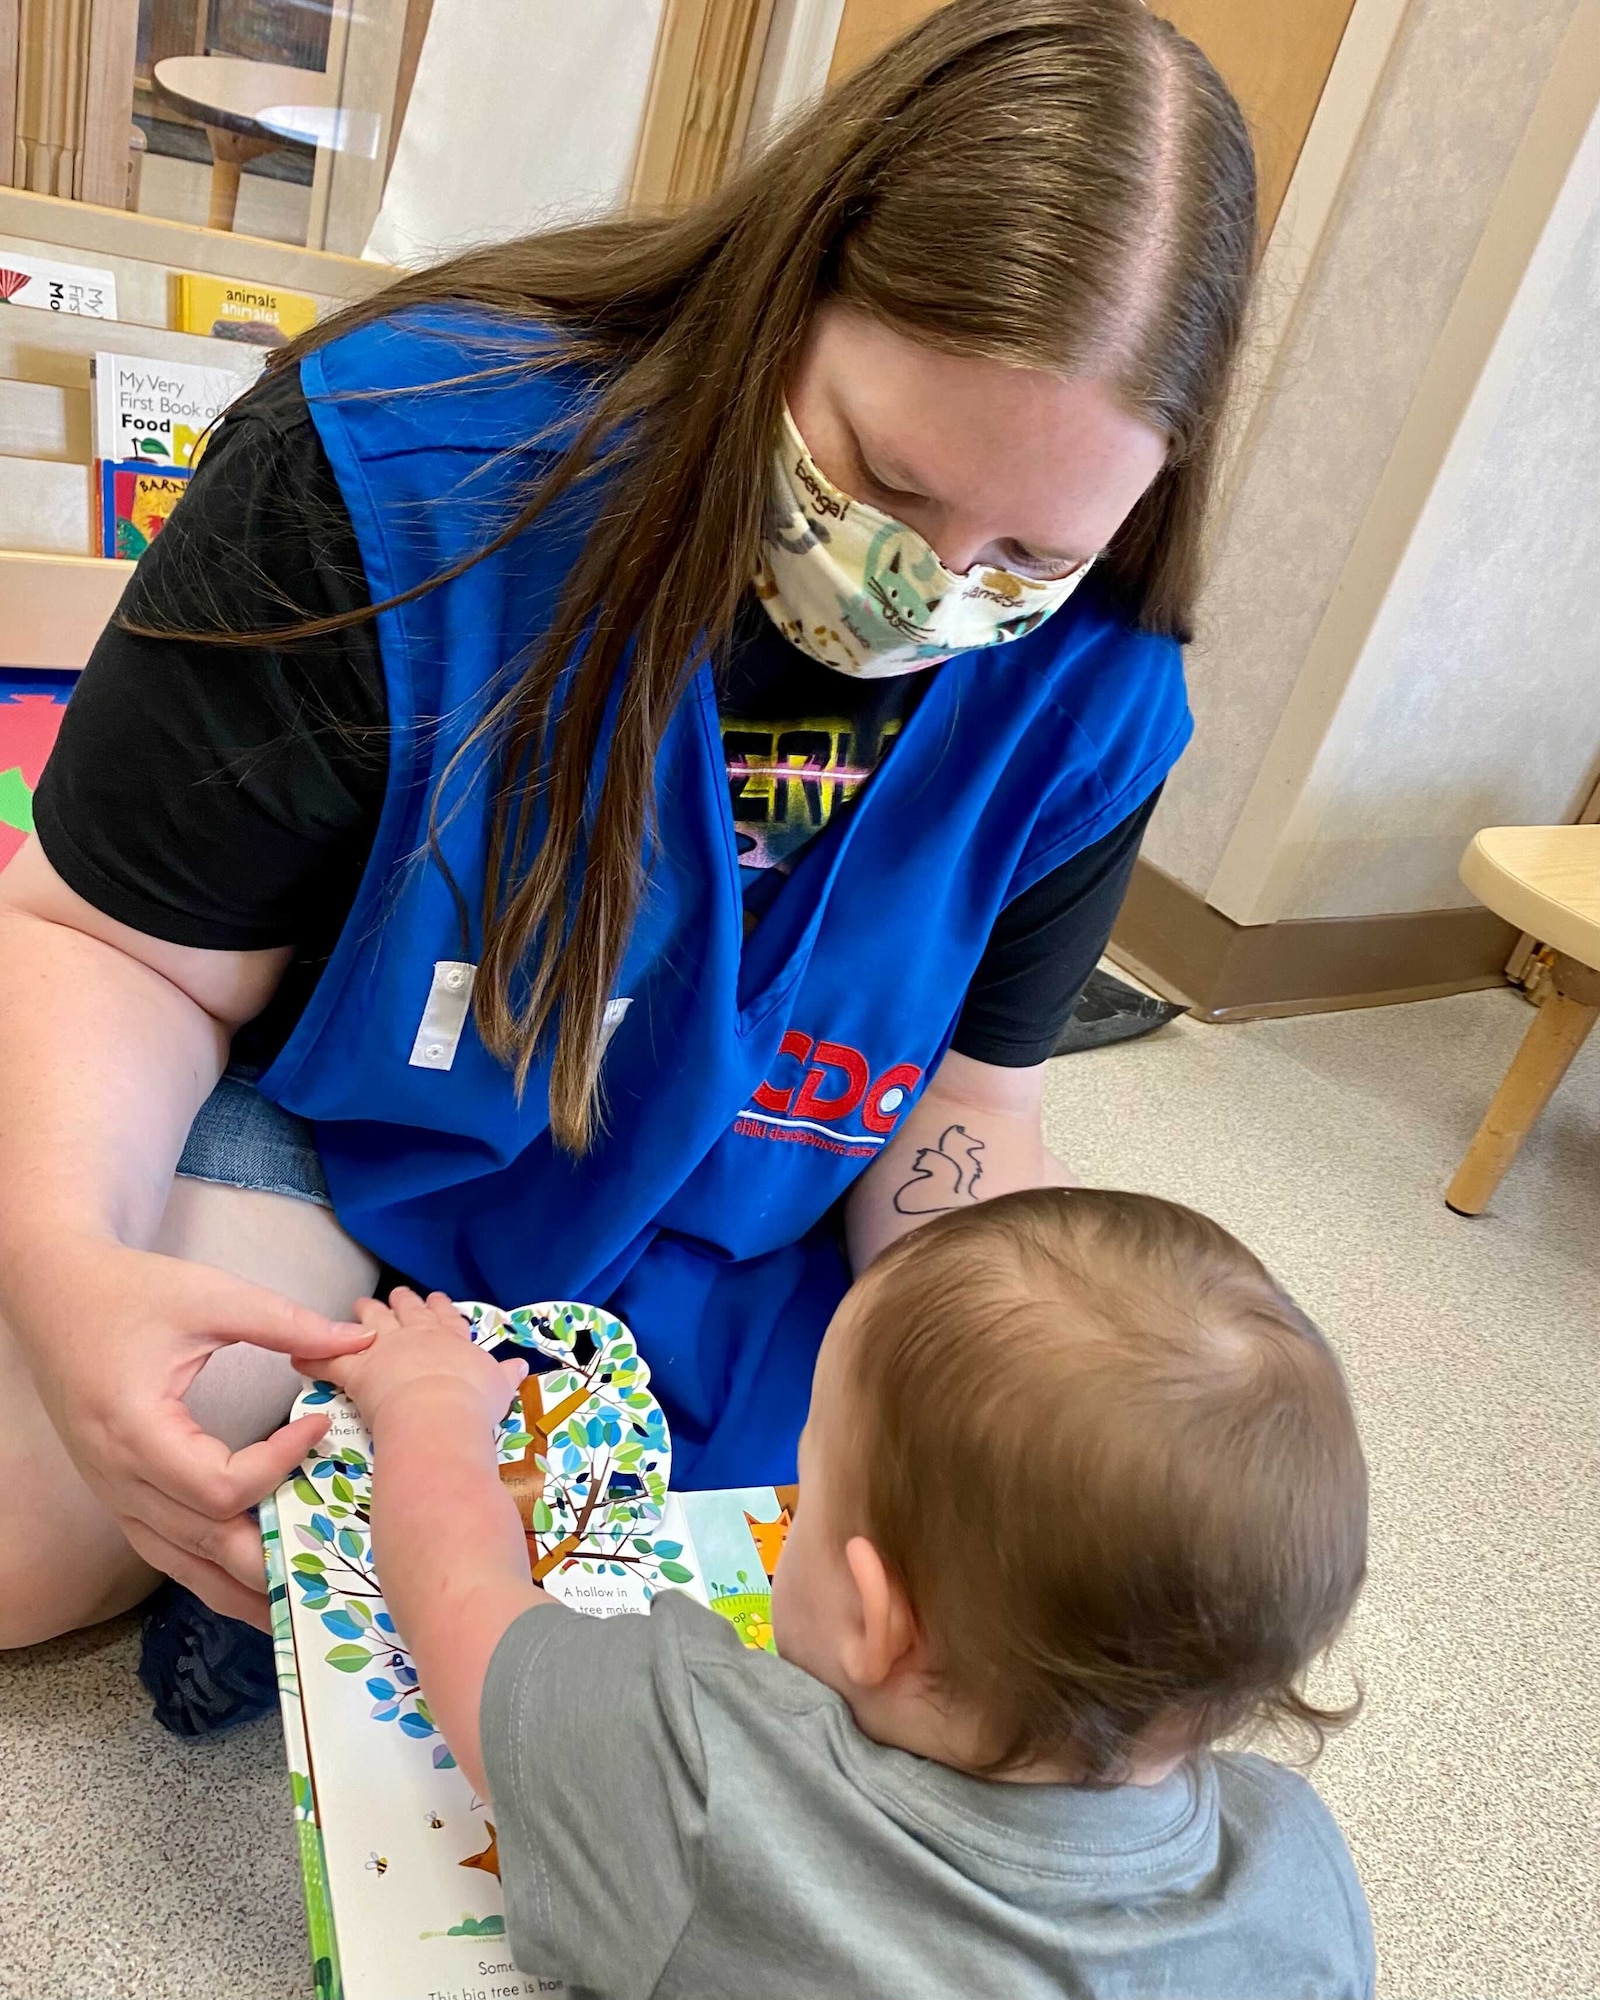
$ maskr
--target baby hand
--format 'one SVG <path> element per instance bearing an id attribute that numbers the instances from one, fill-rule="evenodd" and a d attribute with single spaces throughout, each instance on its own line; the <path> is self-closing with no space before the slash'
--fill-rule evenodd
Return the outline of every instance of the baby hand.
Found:
<path id="1" fill-rule="evenodd" d="M 409 1288 L 395 1287 L 387 1307 L 370 1298 L 358 1302 L 355 1316 L 361 1325 L 375 1329 L 376 1339 L 359 1353 L 307 1362 L 301 1371 L 333 1383 L 355 1401 L 370 1429 L 377 1430 L 381 1412 L 400 1397 L 437 1395 L 466 1390 L 480 1401 L 487 1426 L 497 1425 L 529 1369 L 521 1359 L 499 1361 L 471 1343 L 468 1325 L 443 1292 L 433 1292 L 426 1301 Z"/>

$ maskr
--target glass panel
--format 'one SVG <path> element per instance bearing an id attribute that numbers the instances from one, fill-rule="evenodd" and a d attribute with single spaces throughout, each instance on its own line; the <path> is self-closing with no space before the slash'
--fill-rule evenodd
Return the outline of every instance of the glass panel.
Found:
<path id="1" fill-rule="evenodd" d="M 428 0 L 137 0 L 137 43 L 133 81 L 131 206 L 139 212 L 302 245 L 360 254 L 380 197 L 399 78 L 409 72 L 428 12 Z M 74 6 L 82 0 L 38 0 L 38 4 Z"/>

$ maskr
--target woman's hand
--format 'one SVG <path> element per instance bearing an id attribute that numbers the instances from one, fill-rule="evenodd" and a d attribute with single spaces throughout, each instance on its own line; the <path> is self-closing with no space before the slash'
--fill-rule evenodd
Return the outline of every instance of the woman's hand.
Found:
<path id="1" fill-rule="evenodd" d="M 9 1288 L 42 1399 L 76 1466 L 138 1554 L 221 1612 L 270 1629 L 258 1528 L 246 1510 L 284 1481 L 326 1427 L 326 1414 L 310 1415 L 234 1452 L 199 1425 L 183 1399 L 203 1364 L 217 1349 L 240 1341 L 305 1358 L 306 1366 L 321 1373 L 328 1358 L 371 1343 L 372 1333 L 353 1324 L 339 1325 L 281 1296 L 216 1269 L 94 1238 L 31 1250 L 24 1279 Z"/>
<path id="2" fill-rule="evenodd" d="M 296 1365 L 334 1383 L 354 1400 L 375 1437 L 386 1412 L 399 1400 L 463 1390 L 481 1405 L 486 1431 L 499 1423 L 529 1369 L 522 1359 L 497 1360 L 471 1343 L 469 1327 L 445 1293 L 433 1292 L 425 1301 L 410 1288 L 396 1287 L 387 1307 L 370 1298 L 360 1301 L 355 1309 L 359 1325 L 377 1336 L 366 1349 L 330 1361 L 296 1356 Z"/>

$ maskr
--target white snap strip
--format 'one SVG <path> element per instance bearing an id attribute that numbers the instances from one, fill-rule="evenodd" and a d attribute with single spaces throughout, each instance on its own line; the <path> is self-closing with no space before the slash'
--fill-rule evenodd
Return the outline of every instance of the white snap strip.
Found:
<path id="1" fill-rule="evenodd" d="M 632 1004 L 631 997 L 622 997 L 611 1000 L 605 1008 L 599 1043 L 600 1054 L 604 1053 Z"/>
<path id="2" fill-rule="evenodd" d="M 435 963 L 427 1000 L 409 1059 L 410 1066 L 441 1070 L 452 1068 L 469 1009 L 476 965 L 458 961 L 442 961 Z"/>

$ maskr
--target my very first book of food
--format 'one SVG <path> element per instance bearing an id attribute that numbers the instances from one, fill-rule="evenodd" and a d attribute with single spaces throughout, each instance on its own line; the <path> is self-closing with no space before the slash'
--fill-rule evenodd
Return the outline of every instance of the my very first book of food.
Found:
<path id="1" fill-rule="evenodd" d="M 253 381 L 263 357 L 244 350 L 237 370 L 102 351 L 93 356 L 93 442 L 101 516 L 101 555 L 136 560 L 159 531 L 179 499 L 211 425 Z"/>
<path id="2" fill-rule="evenodd" d="M 298 1472 L 261 1508 L 282 1710 L 318 2000 L 513 2000 L 565 1991 L 560 1982 L 518 1970 L 507 1947 L 493 1806 L 470 1787 L 438 1733 L 403 1638 L 386 1610 L 370 1547 L 371 1440 L 353 1403 L 321 1383 L 303 1392 L 293 1414 L 327 1408 L 330 1428 Z M 502 1356 L 523 1355 L 532 1368 L 500 1429 L 500 1473 L 524 1523 L 531 1573 L 554 1597 L 595 1616 L 645 1610 L 656 1591 L 682 1589 L 732 1621 L 746 1645 L 772 1647 L 770 1581 L 793 1510 L 791 1488 L 679 1494 L 670 1491 L 671 1437 L 630 1331 L 593 1306 L 558 1301 L 505 1311 L 479 1303 L 462 1305 L 475 1341 Z"/>

